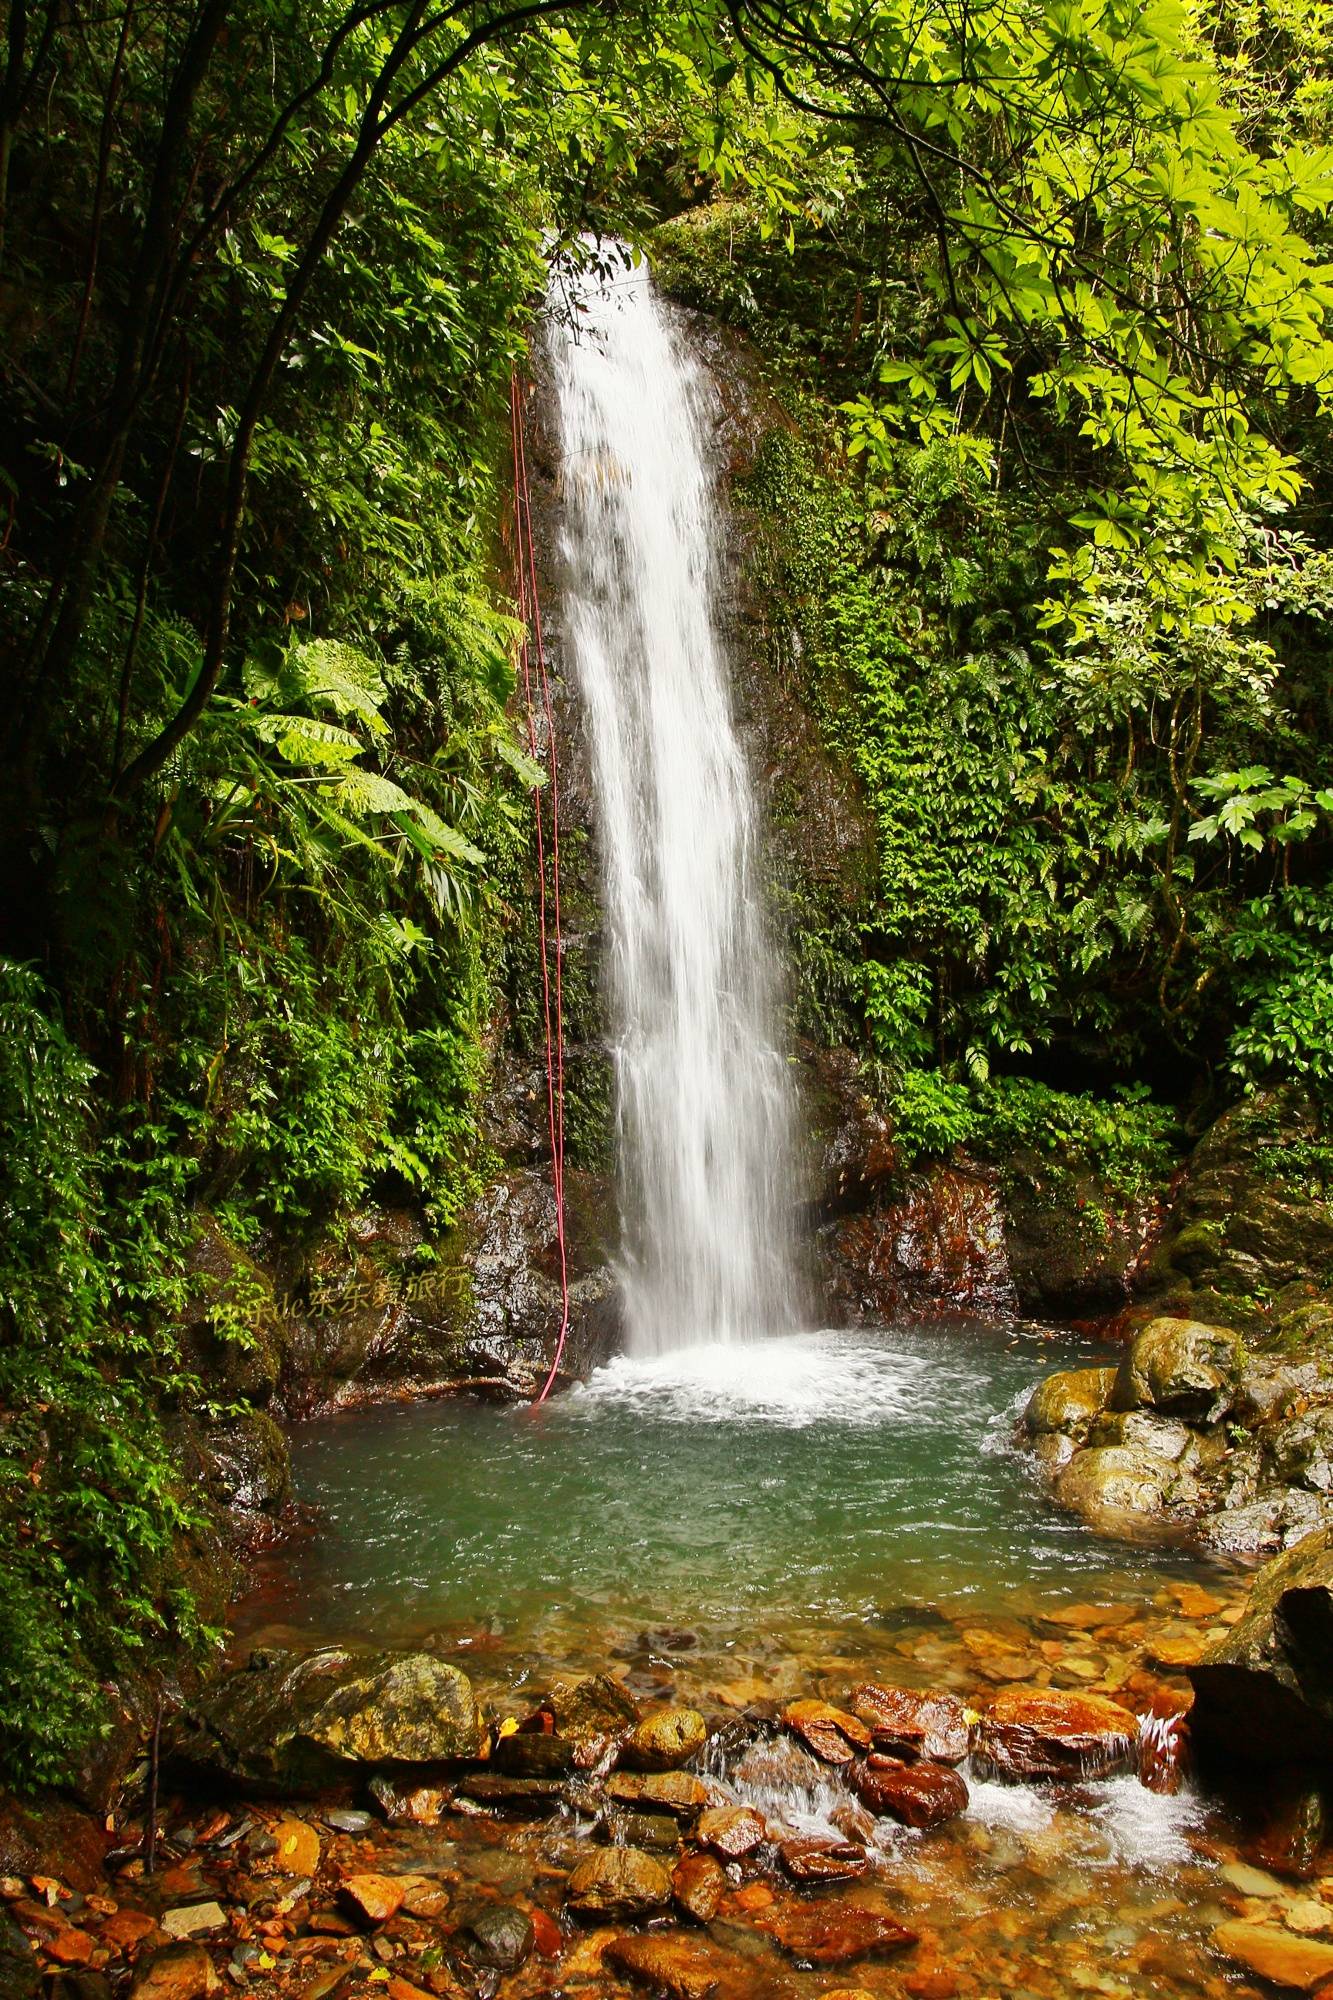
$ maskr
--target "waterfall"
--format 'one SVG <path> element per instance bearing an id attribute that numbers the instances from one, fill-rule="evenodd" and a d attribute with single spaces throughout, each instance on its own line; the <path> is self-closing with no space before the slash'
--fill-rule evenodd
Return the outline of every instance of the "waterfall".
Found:
<path id="1" fill-rule="evenodd" d="M 608 988 L 616 1082 L 623 1248 L 620 1268 L 631 1352 L 651 1354 L 705 1342 L 736 1342 L 797 1324 L 798 1286 L 792 1242 L 792 1085 L 774 1034 L 778 985 L 756 877 L 757 804 L 731 711 L 727 663 L 717 627 L 717 555 L 722 535 L 709 440 L 718 407 L 716 391 L 642 267 L 584 292 L 574 327 L 556 326 L 550 345 L 562 450 L 563 647 L 586 713 L 596 792 L 608 935 Z"/>

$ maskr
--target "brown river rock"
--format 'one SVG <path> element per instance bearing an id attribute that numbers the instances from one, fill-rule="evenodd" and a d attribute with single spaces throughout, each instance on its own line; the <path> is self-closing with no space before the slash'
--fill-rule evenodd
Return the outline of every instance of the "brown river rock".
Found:
<path id="1" fill-rule="evenodd" d="M 691 1819 L 708 1805 L 710 1794 L 703 1782 L 691 1774 L 679 1771 L 652 1773 L 615 1772 L 606 1780 L 605 1789 L 608 1796 L 619 1804 L 666 1812 L 684 1820 Z"/>
<path id="2" fill-rule="evenodd" d="M 949 1694 L 931 1693 L 866 1682 L 855 1689 L 852 1705 L 859 1720 L 870 1728 L 876 1749 L 906 1751 L 936 1763 L 957 1764 L 966 1757 L 969 1745 L 969 1728 L 962 1703 Z"/>
<path id="3" fill-rule="evenodd" d="M 622 1752 L 624 1762 L 648 1772 L 674 1771 L 706 1747 L 708 1733 L 705 1718 L 695 1708 L 669 1707 L 649 1715 L 633 1730 Z"/>
<path id="4" fill-rule="evenodd" d="M 904 1949 L 918 1942 L 916 1933 L 877 1911 L 841 1900 L 779 1906 L 758 1916 L 755 1923 L 797 1962 L 814 1966 L 833 1966 Z"/>
<path id="5" fill-rule="evenodd" d="M 594 1851 L 576 1866 L 566 1886 L 566 1899 L 570 1907 L 582 1915 L 604 1915 L 622 1919 L 642 1915 L 668 1904 L 673 1890 L 670 1878 L 657 1859 L 633 1847 L 610 1847 Z"/>
<path id="6" fill-rule="evenodd" d="M 340 1897 L 353 1913 L 372 1924 L 381 1924 L 396 1914 L 402 1905 L 406 1891 L 404 1880 L 377 1873 L 367 1872 L 347 1875 L 341 1884 Z"/>
<path id="7" fill-rule="evenodd" d="M 643 1936 L 621 1936 L 612 1939 L 603 1952 L 604 1961 L 637 1982 L 675 2000 L 702 2000 L 725 1982 L 728 1975 L 744 1969 L 743 1963 L 711 1942 L 696 1935 L 679 1931 L 665 1931 Z"/>
<path id="8" fill-rule="evenodd" d="M 822 1762 L 843 1766 L 851 1762 L 857 1751 L 869 1750 L 873 1738 L 865 1723 L 856 1717 L 825 1702 L 813 1699 L 803 1699 L 789 1702 L 780 1712 L 779 1721 L 800 1738 Z"/>
<path id="9" fill-rule="evenodd" d="M 205 2000 L 221 1991 L 222 1983 L 207 1952 L 195 1941 L 170 1946 L 142 1958 L 137 1967 L 131 1991 L 134 2000 Z"/>
<path id="10" fill-rule="evenodd" d="M 711 1855 L 692 1852 L 677 1861 L 671 1876 L 673 1896 L 679 1907 L 700 1923 L 709 1924 L 716 1914 L 729 1885 L 727 1876 L 720 1862 Z"/>
<path id="11" fill-rule="evenodd" d="M 1129 1761 L 1138 1737 L 1138 1717 L 1105 1696 L 1024 1688 L 997 1695 L 981 1719 L 978 1752 L 1003 1775 L 1014 1778 L 1076 1778 L 1102 1774 Z"/>
<path id="12" fill-rule="evenodd" d="M 865 1848 L 858 1843 L 813 1837 L 792 1839 L 781 1843 L 780 1854 L 784 1869 L 795 1882 L 806 1884 L 853 1879 L 864 1873 L 869 1863 Z"/>
<path id="13" fill-rule="evenodd" d="M 737 1859 L 749 1854 L 767 1839 L 767 1823 L 762 1815 L 751 1806 L 713 1808 L 701 1815 L 696 1825 L 695 1836 L 702 1843 L 728 1859 Z"/>
<path id="14" fill-rule="evenodd" d="M 319 1866 L 321 1855 L 321 1844 L 317 1831 L 304 1820 L 294 1817 L 285 1817 L 273 1827 L 272 1832 L 277 1845 L 271 1863 L 277 1872 L 297 1877 L 314 1876 Z"/>
<path id="15" fill-rule="evenodd" d="M 852 1774 L 851 1781 L 861 1801 L 878 1816 L 887 1815 L 920 1830 L 940 1825 L 966 1809 L 969 1795 L 966 1783 L 954 1769 L 929 1762 L 909 1763 L 875 1753 Z"/>
<path id="16" fill-rule="evenodd" d="M 1212 1942 L 1218 1951 L 1274 1984 L 1309 1992 L 1333 1979 L 1333 1946 L 1297 1936 L 1278 1927 L 1236 1920 L 1224 1923 L 1213 1934 Z"/>

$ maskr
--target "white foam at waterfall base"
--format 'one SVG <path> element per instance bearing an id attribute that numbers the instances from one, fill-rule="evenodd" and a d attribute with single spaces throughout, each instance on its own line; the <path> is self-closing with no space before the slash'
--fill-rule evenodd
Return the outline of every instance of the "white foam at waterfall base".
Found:
<path id="1" fill-rule="evenodd" d="M 591 753 L 608 938 L 607 979 L 616 1090 L 623 1242 L 618 1268 L 630 1349 L 641 1354 L 744 1340 L 800 1324 L 799 1287 L 792 1248 L 794 1095 L 785 1058 L 776 1045 L 776 955 L 765 927 L 755 861 L 759 825 L 753 785 L 739 741 L 716 608 L 719 550 L 724 537 L 712 460 L 718 394 L 642 265 L 611 282 L 579 278 L 579 311 L 553 326 L 548 345 L 562 451 L 560 663 L 578 686 Z"/>
<path id="2" fill-rule="evenodd" d="M 695 1425 L 741 1422 L 792 1429 L 813 1425 L 876 1428 L 893 1418 L 913 1414 L 919 1424 L 939 1394 L 938 1371 L 927 1354 L 869 1342 L 852 1334 L 826 1332 L 771 1338 L 759 1353 L 745 1346 L 701 1345 L 653 1357 L 620 1356 L 600 1369 L 568 1400 L 590 1411 L 615 1405 L 661 1421 Z"/>

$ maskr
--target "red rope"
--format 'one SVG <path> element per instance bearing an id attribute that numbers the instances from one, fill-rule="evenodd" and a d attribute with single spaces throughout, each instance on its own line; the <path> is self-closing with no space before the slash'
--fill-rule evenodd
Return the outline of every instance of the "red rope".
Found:
<path id="1" fill-rule="evenodd" d="M 564 1149 L 565 1143 L 562 949 L 559 860 L 559 795 L 554 712 L 544 647 L 537 580 L 521 391 L 516 376 L 511 378 L 511 431 L 514 489 L 516 593 L 523 630 L 519 649 L 531 757 L 537 758 L 538 740 L 532 667 L 533 652 L 546 731 L 551 801 L 549 930 L 546 852 L 540 786 L 533 789 L 539 888 L 539 910 L 547 1084 L 548 1131 L 551 1154 L 561 1292 L 561 1323 L 553 1358 L 536 1403 L 546 1401 L 561 1366 L 569 1327 L 570 1309 L 564 1197 Z M 553 934 L 555 975 L 552 979 L 550 930 Z"/>

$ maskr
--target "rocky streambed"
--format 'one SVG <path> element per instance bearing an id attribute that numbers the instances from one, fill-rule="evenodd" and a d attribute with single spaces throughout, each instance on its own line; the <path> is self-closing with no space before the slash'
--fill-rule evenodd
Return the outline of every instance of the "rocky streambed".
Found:
<path id="1" fill-rule="evenodd" d="M 420 2000 L 539 1995 L 868 1996 L 1238 1994 L 1320 1990 L 1333 1981 L 1333 1873 L 1320 1782 L 1333 1738 L 1327 1656 L 1301 1638 L 1333 1614 L 1333 1552 L 1322 1535 L 1283 1556 L 1254 1585 L 1166 1582 L 1138 1601 L 1052 1603 L 1021 1618 L 918 1605 L 880 1634 L 875 1662 L 794 1659 L 758 1688 L 699 1651 L 689 1630 L 644 1632 L 635 1653 L 590 1673 L 530 1675 L 425 1653 L 261 1650 L 166 1721 L 152 1852 L 142 1768 L 103 1822 L 57 1807 L 13 1811 L 0 1827 L 0 1992 L 65 2000 L 207 2000 L 226 1991 L 304 2000 Z"/>

